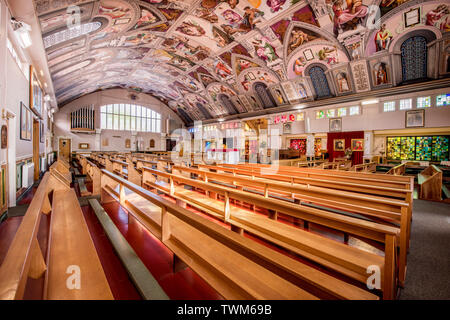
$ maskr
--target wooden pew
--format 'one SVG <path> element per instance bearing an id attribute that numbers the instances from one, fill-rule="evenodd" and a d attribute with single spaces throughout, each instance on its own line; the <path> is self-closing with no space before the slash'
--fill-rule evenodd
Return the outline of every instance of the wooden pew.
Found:
<path id="1" fill-rule="evenodd" d="M 278 200 L 266 198 L 234 189 L 187 178 L 143 167 L 143 185 L 159 190 L 213 216 L 229 223 L 233 226 L 250 232 L 294 252 L 364 283 L 367 279 L 367 265 L 365 269 L 355 261 L 342 261 L 332 255 L 338 254 L 348 256 L 345 245 L 338 252 L 334 245 L 335 241 L 327 239 L 310 239 L 309 234 L 296 228 L 290 227 L 282 223 L 269 220 L 255 222 L 256 217 L 252 214 L 248 217 L 248 212 L 238 208 L 230 208 L 230 199 L 240 201 L 271 210 L 273 214 L 272 218 L 276 220 L 277 212 L 290 216 L 326 226 L 344 232 L 354 232 L 358 235 L 362 236 L 373 231 L 372 227 L 381 232 L 386 232 L 390 235 L 382 234 L 377 239 L 382 242 L 388 241 L 386 251 L 390 252 L 389 246 L 391 240 L 396 242 L 399 229 L 370 222 L 370 231 L 366 230 L 368 222 L 362 220 L 307 207 Z M 387 271 L 384 288 L 385 298 L 392 299 L 395 285 L 394 276 L 392 272 Z M 213 195 L 213 200 L 196 192 L 187 190 L 181 187 L 177 187 L 177 184 L 187 185 L 204 191 L 208 194 Z M 389 259 L 385 261 L 386 268 L 380 266 L 382 270 L 394 270 L 395 258 Z M 325 220 L 310 217 L 311 211 L 328 216 Z M 366 261 L 371 265 L 376 258 L 369 254 Z M 306 248 L 302 246 L 305 242 L 317 244 Z M 217 194 L 221 195 L 225 203 L 217 199 Z M 324 244 L 322 252 L 316 247 Z M 275 235 L 273 230 L 277 229 L 280 233 Z M 362 257 L 365 253 L 353 254 Z M 395 234 L 395 240 L 391 239 L 391 234 Z M 289 239 L 285 237 L 286 233 L 290 235 Z M 333 247 L 333 249 L 325 250 L 325 248 Z M 297 238 L 291 237 L 297 233 Z"/>
<path id="2" fill-rule="evenodd" d="M 337 162 L 325 162 L 320 165 L 321 170 L 322 169 L 333 170 L 337 170 L 339 165 L 339 163 Z"/>
<path id="3" fill-rule="evenodd" d="M 90 179 L 92 183 L 92 195 L 96 195 L 94 196 L 100 195 L 101 187 L 101 172 L 99 167 L 90 161 L 88 159 L 86 162 L 86 174 Z"/>
<path id="4" fill-rule="evenodd" d="M 102 170 L 102 202 L 119 201 L 129 212 L 129 219 L 134 218 L 138 220 L 168 247 L 176 257 L 184 262 L 226 299 L 315 299 L 320 298 L 331 299 L 377 299 L 375 295 L 330 276 L 262 245 L 252 240 L 241 236 L 219 225 L 168 201 L 105 170 Z M 130 194 L 126 194 L 125 188 L 136 195 L 136 200 L 132 202 Z"/>
<path id="5" fill-rule="evenodd" d="M 409 248 L 409 244 L 412 213 L 412 202 L 413 182 L 412 177 L 395 177 L 409 180 L 390 183 L 392 182 L 388 180 L 377 180 L 378 175 L 384 178 L 394 177 L 392 176 L 334 171 L 339 175 L 328 175 L 320 172 L 314 173 L 314 169 L 309 169 L 313 173 L 309 173 L 307 168 L 303 174 L 306 178 L 300 177 L 296 177 L 296 172 L 292 171 L 290 175 L 275 174 L 269 175 L 265 174 L 261 174 L 261 168 L 253 168 L 235 169 L 233 165 L 215 166 L 198 165 L 201 170 L 213 170 L 217 172 L 229 173 L 235 176 L 248 176 L 255 180 L 258 179 L 264 182 L 268 182 L 272 180 L 288 182 L 292 185 L 304 185 L 310 188 L 313 186 L 325 188 L 332 190 L 338 190 L 356 192 L 365 195 L 383 196 L 391 198 L 394 197 L 405 202 L 407 213 L 407 220 L 399 223 L 403 226 L 402 230 L 407 232 L 402 232 L 402 236 L 399 242 L 400 249 L 400 263 L 401 267 L 399 273 L 400 285 L 403 286 L 406 275 L 406 254 Z M 324 203 L 331 203 L 324 199 Z M 352 178 L 351 174 L 357 176 Z M 401 214 L 398 216 L 401 221 Z M 405 182 L 410 181 L 410 185 Z M 392 187 L 397 185 L 397 189 Z M 336 205 L 335 201 L 332 205 Z M 301 170 L 304 168 L 297 168 Z"/>
<path id="6" fill-rule="evenodd" d="M 223 164 L 219 166 L 203 165 L 198 165 L 199 169 L 227 172 L 236 175 L 244 175 L 252 177 L 257 177 L 266 179 L 284 181 L 288 182 L 330 188 L 340 190 L 351 191 L 368 194 L 387 196 L 395 198 L 404 199 L 412 205 L 413 177 L 388 176 L 384 175 L 333 170 L 323 170 L 311 168 L 301 168 L 289 167 L 293 169 L 287 172 L 285 167 L 274 168 L 274 172 L 268 171 L 267 173 L 263 170 L 269 170 L 269 167 L 261 166 L 247 166 Z M 400 178 L 403 180 L 397 180 L 394 178 Z"/>
<path id="7" fill-rule="evenodd" d="M 365 163 L 357 165 L 354 165 L 350 170 L 350 171 L 361 172 L 369 172 L 373 173 L 376 172 L 376 163 L 374 162 L 368 162 L 370 163 Z"/>
<path id="8" fill-rule="evenodd" d="M 53 199 L 52 217 L 50 227 L 50 235 L 51 239 L 48 251 L 47 262 L 48 269 L 46 274 L 44 290 L 45 294 L 44 299 L 53 300 L 93 300 L 114 299 L 112 294 L 87 226 L 76 195 L 73 189 L 68 190 L 58 190 L 54 192 Z M 67 281 L 68 273 L 74 272 L 74 270 L 79 270 L 80 274 L 80 289 L 67 288 Z"/>
<path id="9" fill-rule="evenodd" d="M 406 163 L 395 166 L 396 167 L 391 168 L 388 172 L 385 173 L 388 175 L 392 175 L 401 176 L 405 175 L 406 169 Z"/>
<path id="10" fill-rule="evenodd" d="M 351 169 L 352 165 L 352 161 L 350 160 L 345 160 L 347 161 L 342 161 L 338 162 L 338 166 L 337 169 L 340 170 L 347 171 Z"/>
<path id="11" fill-rule="evenodd" d="M 58 179 L 62 182 L 69 187 L 72 181 L 72 175 L 69 169 L 70 168 L 69 163 L 61 159 L 59 159 L 56 161 L 50 166 L 49 171 Z"/>
<path id="12" fill-rule="evenodd" d="M 443 175 L 442 171 L 436 165 L 432 165 L 427 168 L 418 174 L 418 183 L 420 187 L 419 196 L 420 199 L 439 201 L 442 199 L 442 185 Z"/>
<path id="13" fill-rule="evenodd" d="M 38 279 L 44 276 L 44 287 L 43 298 L 48 299 L 113 299 L 111 292 L 91 239 L 75 194 L 65 183 L 55 176 L 53 172 L 47 172 L 41 181 L 11 244 L 0 268 L 0 300 L 23 299 L 28 278 Z M 45 260 L 37 238 L 37 235 L 42 214 L 51 214 L 51 218 L 48 244 L 47 255 Z M 81 269 L 81 288 L 76 290 L 69 290 L 66 285 L 68 271 L 73 272 L 70 265 L 78 265 Z"/>

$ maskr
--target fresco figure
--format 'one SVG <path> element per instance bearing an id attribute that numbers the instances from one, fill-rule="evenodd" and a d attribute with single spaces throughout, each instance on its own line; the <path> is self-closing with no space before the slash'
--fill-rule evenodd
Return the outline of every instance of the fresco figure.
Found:
<path id="1" fill-rule="evenodd" d="M 344 73 L 339 73 L 337 76 L 338 89 L 340 93 L 345 92 L 346 92 L 350 90 L 346 74 Z"/>
<path id="2" fill-rule="evenodd" d="M 292 52 L 294 50 L 303 44 L 309 41 L 309 37 L 308 34 L 307 34 L 301 30 L 294 30 L 296 29 L 292 30 L 292 34 L 290 39 L 289 42 L 289 48 Z"/>
<path id="3" fill-rule="evenodd" d="M 388 80 L 387 76 L 386 65 L 385 63 L 379 63 L 376 67 L 374 73 L 375 71 L 375 81 L 376 85 L 388 84 Z"/>
<path id="4" fill-rule="evenodd" d="M 386 29 L 386 24 L 383 24 L 376 34 L 375 36 L 376 52 L 388 49 L 393 37 L 389 30 Z"/>
<path id="5" fill-rule="evenodd" d="M 433 26 L 445 32 L 450 31 L 450 12 L 449 8 L 446 4 L 442 4 L 437 6 L 434 10 L 429 11 L 426 15 L 426 25 Z"/>
<path id="6" fill-rule="evenodd" d="M 284 9 L 281 7 L 285 4 L 286 0 L 267 0 L 267 6 L 270 7 L 272 13 L 273 12 L 279 12 L 277 11 Z"/>
<path id="7" fill-rule="evenodd" d="M 275 48 L 271 45 L 268 38 L 264 37 L 263 37 L 259 40 L 255 39 L 253 43 L 254 45 L 255 51 L 258 56 L 258 57 L 267 62 L 272 62 L 278 59 L 279 57 L 276 52 Z"/>
<path id="8" fill-rule="evenodd" d="M 362 0 L 335 0 L 332 8 L 334 15 L 333 21 L 334 23 L 334 32 L 335 36 L 338 36 L 340 30 L 345 31 L 352 29 L 352 30 L 356 29 L 359 24 L 361 24 L 363 18 L 367 16 L 368 12 L 368 7 L 362 4 Z M 332 0 L 325 0 L 329 3 Z"/>
<path id="9" fill-rule="evenodd" d="M 189 36 L 193 36 L 198 37 L 204 36 L 206 33 L 204 29 L 201 26 L 194 23 L 190 21 L 184 22 L 186 21 L 183 21 L 180 26 L 175 29 L 180 32 Z"/>
<path id="10" fill-rule="evenodd" d="M 294 73 L 299 76 L 302 76 L 306 65 L 307 63 L 304 57 L 299 57 L 295 62 L 293 68 Z"/>

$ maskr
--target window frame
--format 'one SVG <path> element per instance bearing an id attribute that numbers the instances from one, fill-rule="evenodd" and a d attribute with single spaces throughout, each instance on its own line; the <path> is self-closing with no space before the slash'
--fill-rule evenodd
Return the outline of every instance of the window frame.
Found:
<path id="1" fill-rule="evenodd" d="M 119 131 L 133 131 L 144 132 L 161 133 L 161 114 L 145 106 L 136 105 L 127 103 L 116 103 L 114 104 L 108 104 L 104 105 L 99 108 L 100 114 L 100 128 L 103 129 Z M 141 109 L 140 116 L 137 115 L 136 109 Z M 145 109 L 145 113 L 141 111 Z M 150 127 L 146 124 L 151 124 Z M 134 108 L 134 112 L 130 112 L 133 110 Z M 116 129 L 116 123 L 118 124 Z M 122 123 L 122 118 L 123 120 L 123 126 Z"/>

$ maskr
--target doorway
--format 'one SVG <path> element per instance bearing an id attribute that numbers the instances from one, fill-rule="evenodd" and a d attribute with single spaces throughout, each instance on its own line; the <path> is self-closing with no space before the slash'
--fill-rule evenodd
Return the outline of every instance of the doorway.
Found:
<path id="1" fill-rule="evenodd" d="M 33 153 L 34 173 L 34 181 L 35 181 L 39 180 L 40 166 L 40 160 L 39 155 L 40 155 L 39 151 L 40 131 L 40 126 L 39 121 L 33 118 Z"/>
<path id="2" fill-rule="evenodd" d="M 71 144 L 71 139 L 65 138 L 60 138 L 59 141 L 58 155 L 58 159 L 64 159 L 69 162 L 70 162 Z"/>

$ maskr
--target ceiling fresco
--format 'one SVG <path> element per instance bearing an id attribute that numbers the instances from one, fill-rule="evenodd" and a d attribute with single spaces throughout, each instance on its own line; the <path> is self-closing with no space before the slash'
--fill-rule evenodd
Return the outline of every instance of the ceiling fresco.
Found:
<path id="1" fill-rule="evenodd" d="M 212 119 L 321 98 L 321 93 L 337 96 L 397 85 L 392 79 L 394 74 L 393 49 L 397 40 L 409 33 L 425 30 L 434 34 L 436 39 L 447 39 L 450 28 L 450 1 L 396 0 L 137 0 L 106 0 L 88 1 L 66 0 L 35 0 L 35 8 L 40 22 L 43 40 L 58 102 L 61 106 L 83 95 L 96 91 L 119 87 L 152 95 L 166 104 L 188 124 L 196 120 Z M 450 59 L 441 56 L 446 73 L 450 73 Z M 450 42 L 446 40 L 441 48 L 442 54 L 450 54 L 447 46 Z M 383 71 L 385 77 L 376 76 Z"/>

